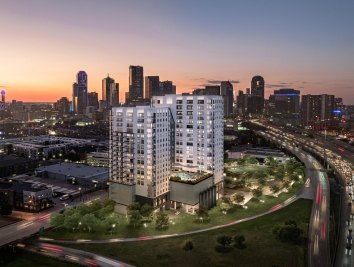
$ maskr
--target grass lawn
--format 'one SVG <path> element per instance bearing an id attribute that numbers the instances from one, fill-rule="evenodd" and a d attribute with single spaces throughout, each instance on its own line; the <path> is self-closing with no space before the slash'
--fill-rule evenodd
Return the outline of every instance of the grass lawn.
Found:
<path id="1" fill-rule="evenodd" d="M 77 267 L 80 266 L 73 263 L 70 263 L 53 259 L 54 258 L 47 257 L 40 255 L 27 252 L 20 252 L 20 254 L 12 261 L 3 267 Z"/>
<path id="2" fill-rule="evenodd" d="M 306 266 L 306 244 L 299 246 L 283 243 L 277 240 L 272 232 L 275 225 L 282 224 L 288 219 L 295 220 L 307 236 L 308 225 L 312 204 L 311 200 L 300 199 L 287 207 L 274 213 L 250 221 L 220 229 L 194 235 L 156 240 L 122 243 L 69 245 L 72 247 L 101 254 L 112 258 L 121 260 L 137 266 L 244 266 L 242 267 L 253 266 L 302 266 Z M 216 239 L 218 235 L 226 235 L 233 236 L 240 233 L 245 234 L 247 248 L 241 250 L 234 247 L 230 253 L 219 254 L 215 251 Z M 195 248 L 191 251 L 185 251 L 181 248 L 184 240 L 192 240 Z"/>
<path id="3" fill-rule="evenodd" d="M 79 239 L 107 239 L 121 237 L 132 237 L 147 236 L 186 232 L 223 224 L 265 212 L 275 205 L 286 200 L 297 192 L 302 185 L 303 184 L 297 184 L 286 193 L 281 193 L 279 197 L 263 196 L 260 199 L 264 200 L 264 204 L 254 198 L 247 203 L 248 209 L 244 209 L 239 206 L 234 206 L 225 216 L 217 206 L 209 211 L 210 221 L 206 223 L 195 223 L 196 216 L 182 213 L 173 220 L 174 224 L 170 224 L 168 229 L 163 231 L 155 230 L 155 222 L 148 223 L 146 228 L 142 227 L 136 229 L 128 228 L 125 217 L 121 216 L 121 221 L 117 224 L 116 231 L 112 236 L 110 233 L 95 232 L 97 233 L 79 232 L 74 232 L 64 229 L 54 229 L 49 231 L 44 234 L 44 237 L 58 239 L 76 240 Z M 169 211 L 172 213 L 175 211 Z"/>

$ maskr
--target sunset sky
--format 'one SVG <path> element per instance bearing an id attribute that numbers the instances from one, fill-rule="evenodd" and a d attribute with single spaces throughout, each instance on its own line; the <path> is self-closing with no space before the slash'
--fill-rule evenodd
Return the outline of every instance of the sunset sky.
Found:
<path id="1" fill-rule="evenodd" d="M 89 91 L 97 91 L 101 96 L 101 81 L 108 73 L 120 83 L 121 99 L 128 87 L 128 65 L 143 65 L 145 75 L 159 75 L 161 80 L 172 80 L 177 86 L 177 92 L 188 92 L 195 88 L 222 80 L 233 80 L 235 92 L 249 87 L 252 76 L 259 74 L 265 78 L 267 95 L 275 89 L 287 87 L 298 89 L 303 93 L 328 93 L 344 98 L 345 104 L 354 104 L 354 1 L 328 1 L 240 0 L 133 0 L 129 1 L 117 0 L 0 0 L 0 88 L 6 88 L 8 101 L 14 99 L 26 101 L 55 101 L 63 96 L 71 97 L 72 85 L 79 70 L 85 70 L 88 75 Z"/>

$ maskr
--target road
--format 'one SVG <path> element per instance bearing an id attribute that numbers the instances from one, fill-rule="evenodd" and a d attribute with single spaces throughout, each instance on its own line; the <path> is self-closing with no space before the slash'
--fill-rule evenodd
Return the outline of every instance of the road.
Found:
<path id="1" fill-rule="evenodd" d="M 288 142 L 294 144 L 299 144 L 303 147 L 312 152 L 318 156 L 335 171 L 337 177 L 342 188 L 340 214 L 339 231 L 339 235 L 337 244 L 337 248 L 335 252 L 335 259 L 334 266 L 343 267 L 354 266 L 354 261 L 352 253 L 351 233 L 348 240 L 348 229 L 352 227 L 347 224 L 352 222 L 352 211 L 348 210 L 349 194 L 350 193 L 347 189 L 346 185 L 353 186 L 354 168 L 354 155 L 351 147 L 344 146 L 333 140 L 330 142 L 324 138 L 318 138 L 314 139 L 290 132 L 283 128 L 278 128 L 272 125 L 271 126 L 262 124 L 254 121 L 252 122 L 267 128 L 266 133 L 274 135 L 275 139 L 280 139 L 284 142 Z"/>
<path id="2" fill-rule="evenodd" d="M 51 209 L 36 213 L 15 212 L 16 215 L 21 217 L 23 220 L 19 222 L 0 228 L 0 247 L 13 242 L 30 236 L 38 232 L 43 226 L 45 229 L 49 227 L 49 221 L 52 214 L 62 210 L 64 206 L 60 204 L 58 204 Z M 88 195 L 90 199 L 85 202 L 89 202 L 95 199 L 104 199 L 109 194 L 105 191 L 97 191 Z M 81 203 L 80 201 L 75 201 L 70 203 L 69 207 L 77 205 Z"/>
<path id="3" fill-rule="evenodd" d="M 313 200 L 313 204 L 310 221 L 308 237 L 308 266 L 318 267 L 325 267 L 330 265 L 329 233 L 329 209 L 330 189 L 327 174 L 323 170 L 323 166 L 314 158 L 309 154 L 288 142 L 275 134 L 260 132 L 257 133 L 261 135 L 267 139 L 282 144 L 282 146 L 300 159 L 306 166 L 306 179 L 305 186 L 309 188 L 305 196 Z"/>
<path id="4" fill-rule="evenodd" d="M 115 260 L 92 253 L 76 249 L 69 248 L 58 245 L 40 242 L 25 242 L 23 243 L 18 243 L 17 246 L 18 247 L 29 252 L 51 257 L 59 260 L 71 262 L 82 265 L 96 267 L 96 266 L 113 267 L 132 267 L 132 265 L 116 260 Z"/>

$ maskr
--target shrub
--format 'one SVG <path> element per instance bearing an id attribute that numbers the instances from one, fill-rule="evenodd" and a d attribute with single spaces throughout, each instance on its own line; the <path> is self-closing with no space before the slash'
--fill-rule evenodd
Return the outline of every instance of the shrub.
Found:
<path id="1" fill-rule="evenodd" d="M 217 237 L 217 246 L 215 248 L 217 252 L 222 253 L 230 252 L 232 249 L 231 245 L 232 241 L 232 238 L 230 236 L 222 235 Z"/>
<path id="2" fill-rule="evenodd" d="M 235 235 L 233 239 L 234 241 L 234 246 L 237 248 L 242 249 L 246 248 L 246 244 L 245 243 L 246 239 L 245 239 L 244 235 L 240 234 L 236 235 Z"/>
<path id="3" fill-rule="evenodd" d="M 168 226 L 169 218 L 167 214 L 162 212 L 158 212 L 160 213 L 157 213 L 155 221 L 156 225 L 156 229 L 160 230 L 164 230 L 168 228 Z"/>
<path id="4" fill-rule="evenodd" d="M 194 247 L 192 240 L 186 240 L 183 245 L 183 247 L 182 245 L 183 250 L 187 251 L 191 251 Z"/>

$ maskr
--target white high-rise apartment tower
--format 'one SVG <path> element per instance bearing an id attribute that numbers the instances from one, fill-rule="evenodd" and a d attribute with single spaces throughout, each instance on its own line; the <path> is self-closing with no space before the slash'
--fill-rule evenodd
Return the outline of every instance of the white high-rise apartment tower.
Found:
<path id="1" fill-rule="evenodd" d="M 223 109 L 223 100 L 221 96 L 205 95 L 167 95 L 152 97 L 152 107 L 140 107 L 112 108 L 110 142 L 110 198 L 116 202 L 118 208 L 123 208 L 134 201 L 151 204 L 156 208 L 181 208 L 188 212 L 194 213 L 200 205 L 211 207 L 215 205 L 217 199 L 223 195 Z"/>
<path id="2" fill-rule="evenodd" d="M 147 203 L 155 207 L 162 206 L 167 200 L 167 194 L 169 190 L 169 173 L 171 165 L 171 132 L 169 131 L 172 118 L 169 108 L 153 108 L 146 106 L 137 107 L 113 108 L 112 112 L 110 130 L 110 149 L 109 153 L 110 165 L 110 198 L 116 202 L 118 210 L 124 212 L 125 207 L 135 201 L 143 203 Z"/>

